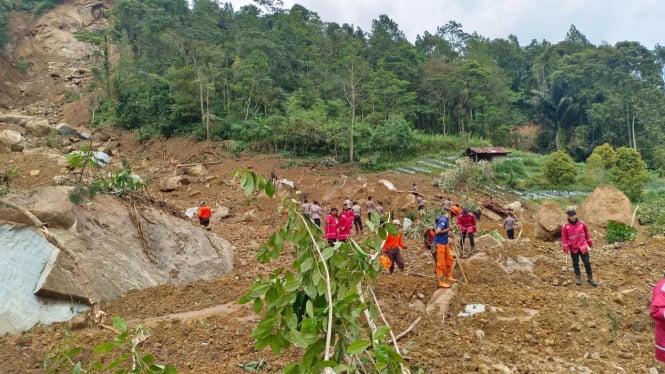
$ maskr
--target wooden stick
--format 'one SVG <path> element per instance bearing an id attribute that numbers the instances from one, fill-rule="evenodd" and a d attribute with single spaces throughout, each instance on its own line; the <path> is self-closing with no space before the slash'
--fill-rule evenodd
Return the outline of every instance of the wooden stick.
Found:
<path id="1" fill-rule="evenodd" d="M 629 226 L 633 227 L 636 216 L 636 214 L 639 208 L 639 204 L 638 207 L 637 205 L 633 213 L 633 215 L 631 221 L 631 225 Z"/>
<path id="2" fill-rule="evenodd" d="M 412 322 L 406 330 L 396 336 L 395 335 L 395 340 L 400 340 L 401 338 L 405 336 L 419 323 L 421 319 L 421 317 L 419 317 L 414 321 Z M 393 343 L 392 339 L 390 339 L 388 344 L 392 344 Z"/>
<path id="3" fill-rule="evenodd" d="M 468 281 L 462 266 L 461 265 L 460 258 L 457 251 L 457 244 L 454 240 L 453 244 L 454 243 L 452 247 L 456 258 L 456 260 L 454 264 L 457 264 L 459 268 L 462 273 L 465 283 L 468 283 Z"/>

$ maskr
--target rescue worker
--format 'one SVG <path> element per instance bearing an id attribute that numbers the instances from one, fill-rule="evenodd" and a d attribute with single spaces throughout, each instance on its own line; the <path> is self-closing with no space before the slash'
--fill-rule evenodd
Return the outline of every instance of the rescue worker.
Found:
<path id="1" fill-rule="evenodd" d="M 211 214 L 211 210 L 206 204 L 204 201 L 200 201 L 200 206 L 197 213 L 199 220 L 200 224 L 206 228 L 206 229 L 210 229 L 208 227 L 210 220 Z"/>
<path id="2" fill-rule="evenodd" d="M 316 199 L 310 207 L 310 216 L 314 222 L 317 226 L 321 227 L 321 216 L 322 210 L 317 200 L 316 202 Z"/>
<path id="3" fill-rule="evenodd" d="M 338 219 L 337 234 L 337 240 L 342 242 L 346 242 L 347 238 L 350 236 L 353 223 L 353 219 L 351 217 L 352 213 L 348 207 L 344 207 Z"/>
<path id="4" fill-rule="evenodd" d="M 401 223 L 397 218 L 391 222 L 398 227 L 398 232 L 396 236 L 388 233 L 387 237 L 382 248 L 383 251 L 392 262 L 389 270 L 391 275 L 393 274 L 395 265 L 396 263 L 401 273 L 403 272 L 405 267 L 404 261 L 399 250 L 408 248 L 404 245 L 402 236 Z"/>
<path id="5" fill-rule="evenodd" d="M 563 251 L 566 255 L 570 252 L 573 267 L 576 278 L 576 285 L 581 286 L 582 282 L 579 261 L 581 256 L 590 285 L 596 287 L 598 284 L 594 280 L 592 276 L 592 268 L 590 263 L 589 248 L 593 248 L 593 242 L 591 238 L 586 224 L 577 218 L 576 211 L 571 209 L 567 211 L 567 221 L 562 228 L 562 243 Z"/>
<path id="6" fill-rule="evenodd" d="M 330 212 L 326 217 L 325 226 L 325 235 L 328 242 L 329 246 L 333 246 L 337 239 L 338 231 L 338 212 L 337 208 L 332 208 Z"/>
<path id="7" fill-rule="evenodd" d="M 305 216 L 306 217 L 311 218 L 311 205 L 306 198 L 305 200 L 304 198 L 304 202 L 302 206 L 301 207 L 302 212 Z"/>
<path id="8" fill-rule="evenodd" d="M 461 243 L 461 251 L 460 256 L 464 258 L 473 254 L 475 247 L 474 235 L 477 231 L 477 223 L 476 218 L 474 214 L 470 213 L 469 209 L 465 207 L 460 215 L 458 215 L 456 223 L 459 230 L 460 230 L 461 236 L 460 245 Z M 470 251 L 465 251 L 465 239 L 468 235 L 469 239 L 470 245 Z"/>
<path id="9" fill-rule="evenodd" d="M 655 347 L 655 357 L 658 361 L 665 362 L 665 279 L 661 279 L 653 288 L 652 298 L 650 308 L 650 315 L 654 321 Z"/>
<path id="10" fill-rule="evenodd" d="M 448 242 L 449 238 L 454 239 L 454 234 L 452 233 L 448 218 L 444 214 L 437 221 L 433 243 L 436 249 L 436 274 L 439 287 L 444 288 L 449 288 L 452 286 L 449 284 L 457 281 L 452 275 L 453 263 L 453 259 L 450 251 L 450 247 Z"/>
<path id="11" fill-rule="evenodd" d="M 374 211 L 374 203 L 371 196 L 368 196 L 368 197 L 365 203 L 365 206 L 367 210 L 368 218 L 369 219 L 371 220 L 371 212 Z"/>
<path id="12" fill-rule="evenodd" d="M 421 217 L 424 213 L 424 210 L 425 200 L 422 195 L 418 195 L 417 194 L 416 199 L 418 213 Z"/>
<path id="13" fill-rule="evenodd" d="M 353 218 L 354 226 L 356 230 L 357 233 L 363 233 L 363 225 L 361 215 L 361 206 L 357 203 L 359 202 L 353 202 L 352 209 L 351 207 L 354 216 Z"/>
<path id="14" fill-rule="evenodd" d="M 435 229 L 432 227 L 428 227 L 424 229 L 423 234 L 423 243 L 426 250 L 430 251 L 430 252 L 436 264 L 436 249 L 433 243 L 435 235 Z M 434 218 L 435 227 L 439 220 L 435 219 Z"/>
<path id="15" fill-rule="evenodd" d="M 515 217 L 513 213 L 512 212 L 508 212 L 508 214 L 504 220 L 503 225 L 503 226 L 506 231 L 508 240 L 512 240 L 515 239 L 514 236 L 514 232 L 515 228 L 517 225 Z"/>

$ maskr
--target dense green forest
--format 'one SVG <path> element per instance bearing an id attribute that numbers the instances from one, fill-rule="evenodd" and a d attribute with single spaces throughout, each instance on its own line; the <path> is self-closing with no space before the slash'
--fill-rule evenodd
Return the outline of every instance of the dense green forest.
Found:
<path id="1" fill-rule="evenodd" d="M 110 30 L 81 33 L 80 37 L 99 45 L 97 84 L 89 89 L 95 92 L 96 121 L 138 130 L 143 136 L 193 134 L 203 139 L 232 140 L 239 146 L 259 151 L 276 151 L 299 155 L 333 155 L 340 161 L 385 157 L 402 158 L 423 149 L 422 142 L 434 148 L 440 144 L 431 140 L 453 135 L 510 147 L 522 146 L 517 128 L 531 123 L 541 126 L 536 142 L 527 148 L 544 154 L 560 148 L 579 161 L 589 156 L 597 144 L 636 148 L 651 167 L 665 156 L 665 100 L 663 80 L 664 48 L 658 45 L 651 49 L 631 40 L 610 45 L 594 45 L 573 25 L 563 40 L 555 44 L 544 40 L 522 45 L 515 36 L 491 40 L 481 35 L 465 33 L 462 25 L 451 20 L 432 33 L 425 31 L 412 44 L 388 14 L 372 21 L 371 31 L 323 20 L 315 13 L 299 5 L 283 10 L 279 1 L 261 0 L 239 9 L 210 0 L 172 0 L 116 0 L 109 14 Z M 109 64 L 109 49 L 114 57 Z"/>

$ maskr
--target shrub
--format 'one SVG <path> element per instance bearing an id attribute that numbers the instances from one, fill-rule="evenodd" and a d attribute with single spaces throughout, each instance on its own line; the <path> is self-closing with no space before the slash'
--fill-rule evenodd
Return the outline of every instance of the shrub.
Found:
<path id="1" fill-rule="evenodd" d="M 632 200 L 638 199 L 649 179 L 647 168 L 638 151 L 634 149 L 625 147 L 619 147 L 616 153 L 617 155 L 615 164 L 610 168 L 609 173 L 610 179 L 615 186 L 623 191 Z"/>
<path id="2" fill-rule="evenodd" d="M 613 221 L 609 221 L 607 226 L 605 240 L 608 243 L 613 243 L 631 241 L 635 238 L 636 231 L 633 227 Z"/>
<path id="3" fill-rule="evenodd" d="M 575 165 L 570 156 L 563 151 L 559 150 L 552 153 L 545 162 L 543 168 L 543 172 L 546 179 L 554 186 L 560 188 L 574 183 L 577 173 Z"/>
<path id="4" fill-rule="evenodd" d="M 650 234 L 654 235 L 658 234 L 665 235 L 665 198 L 661 198 L 646 204 L 642 205 L 638 208 L 637 213 L 638 222 L 642 225 L 647 226 Z"/>

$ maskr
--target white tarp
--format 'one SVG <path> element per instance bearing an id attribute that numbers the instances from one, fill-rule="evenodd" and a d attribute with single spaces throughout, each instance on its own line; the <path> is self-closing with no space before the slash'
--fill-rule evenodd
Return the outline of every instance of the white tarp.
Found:
<path id="1" fill-rule="evenodd" d="M 47 324 L 69 320 L 79 312 L 88 309 L 86 305 L 73 301 L 68 301 L 36 296 L 33 292 L 43 270 L 59 251 L 45 240 L 41 235 L 29 228 L 15 228 L 9 225 L 1 225 L 0 230 L 0 283 L 0 335 L 7 333 L 16 333 L 27 330 L 38 323 Z"/>

